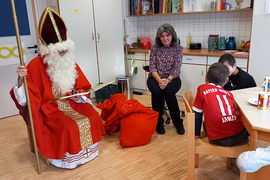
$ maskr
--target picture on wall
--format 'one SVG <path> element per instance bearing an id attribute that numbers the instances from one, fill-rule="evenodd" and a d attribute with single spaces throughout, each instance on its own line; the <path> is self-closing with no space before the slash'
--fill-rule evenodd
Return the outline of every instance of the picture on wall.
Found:
<path id="1" fill-rule="evenodd" d="M 13 14 L 11 4 L 12 3 L 8 0 L 0 0 L 1 7 L 0 14 L 0 37 L 12 36 L 16 36 L 15 31 L 14 23 L 13 18 Z M 28 17 L 26 4 L 25 0 L 14 0 L 18 22 L 19 27 L 20 35 L 30 35 L 30 30 Z"/>

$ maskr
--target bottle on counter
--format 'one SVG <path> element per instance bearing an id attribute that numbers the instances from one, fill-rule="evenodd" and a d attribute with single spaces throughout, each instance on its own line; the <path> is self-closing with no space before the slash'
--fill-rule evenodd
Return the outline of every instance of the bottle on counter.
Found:
<path id="1" fill-rule="evenodd" d="M 191 38 L 191 34 L 189 32 L 187 39 L 187 48 L 189 49 L 190 48 Z"/>
<path id="2" fill-rule="evenodd" d="M 141 48 L 141 37 L 138 37 L 137 40 L 137 44 L 138 48 Z"/>

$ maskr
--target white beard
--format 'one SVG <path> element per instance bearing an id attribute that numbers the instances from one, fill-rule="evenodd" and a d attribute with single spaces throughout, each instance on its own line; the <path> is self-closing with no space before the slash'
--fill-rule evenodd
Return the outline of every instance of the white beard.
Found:
<path id="1" fill-rule="evenodd" d="M 47 46 L 43 45 L 45 44 L 40 43 L 39 48 L 41 55 L 44 58 L 42 62 L 48 66 L 46 71 L 49 76 L 53 86 L 56 87 L 63 93 L 71 92 L 73 90 L 77 77 L 78 77 L 76 69 L 75 58 L 75 45 L 73 41 L 69 39 L 67 39 L 67 40 L 61 43 L 52 44 L 52 43 Z M 67 51 L 64 55 L 62 58 L 59 53 L 63 51 Z"/>

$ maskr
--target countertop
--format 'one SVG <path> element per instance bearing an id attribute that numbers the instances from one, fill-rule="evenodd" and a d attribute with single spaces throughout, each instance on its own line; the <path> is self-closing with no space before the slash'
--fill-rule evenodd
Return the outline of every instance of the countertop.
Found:
<path id="1" fill-rule="evenodd" d="M 192 50 L 190 49 L 184 48 L 183 53 L 183 55 L 187 55 L 204 56 L 212 56 L 219 57 L 223 55 L 224 54 L 231 54 L 236 58 L 248 58 L 248 55 L 236 55 L 233 53 L 225 52 L 223 51 L 227 51 L 229 50 L 220 51 L 222 50 L 208 51 L 208 49 L 206 48 L 196 50 Z M 128 52 L 143 53 L 148 53 L 150 49 L 145 49 L 137 48 L 135 49 L 128 49 Z"/>

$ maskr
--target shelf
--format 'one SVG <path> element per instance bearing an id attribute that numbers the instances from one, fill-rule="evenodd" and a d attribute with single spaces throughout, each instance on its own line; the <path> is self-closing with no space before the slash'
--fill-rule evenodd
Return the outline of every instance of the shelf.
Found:
<path id="1" fill-rule="evenodd" d="M 134 48 L 132 49 L 128 49 L 128 52 L 143 53 L 149 53 L 150 51 L 150 49 L 144 49 L 138 48 Z"/>
<path id="2" fill-rule="evenodd" d="M 206 13 L 215 12 L 213 13 L 220 12 L 226 12 L 241 11 L 245 11 L 254 10 L 251 8 L 246 8 L 242 9 L 238 9 L 224 10 L 219 10 L 203 11 L 199 11 L 187 12 L 171 13 L 165 13 L 155 14 L 151 13 L 153 14 L 140 15 L 127 15 L 130 17 L 147 16 L 151 16 L 162 15 L 169 15 L 184 14 L 202 13 Z M 182 12 L 185 8 L 184 7 L 184 1 L 186 0 L 182 0 L 182 4 L 181 2 L 182 8 L 181 6 Z M 217 8 L 218 8 L 220 3 L 218 3 L 219 1 L 220 0 L 216 0 Z M 129 8 L 129 1 L 131 0 L 127 0 L 128 2 L 128 10 Z M 152 0 L 153 2 L 156 0 Z M 129 9 L 128 12 L 130 14 Z"/>
<path id="3" fill-rule="evenodd" d="M 218 12 L 226 12 L 241 11 L 248 11 L 253 9 L 251 8 L 245 8 L 243 9 L 239 9 L 225 10 L 221 10 L 205 11 L 201 11 L 187 12 L 173 13 L 169 13 L 155 14 L 139 15 L 129 15 L 129 17 L 134 17 L 145 16 L 149 16 L 164 15 L 169 15 L 184 14 L 199 13 L 203 13 Z"/>
<path id="4" fill-rule="evenodd" d="M 246 8 L 242 9 L 238 9 L 226 10 L 217 10 L 217 12 L 221 12 L 234 11 L 241 11 L 254 10 L 251 8 Z"/>

